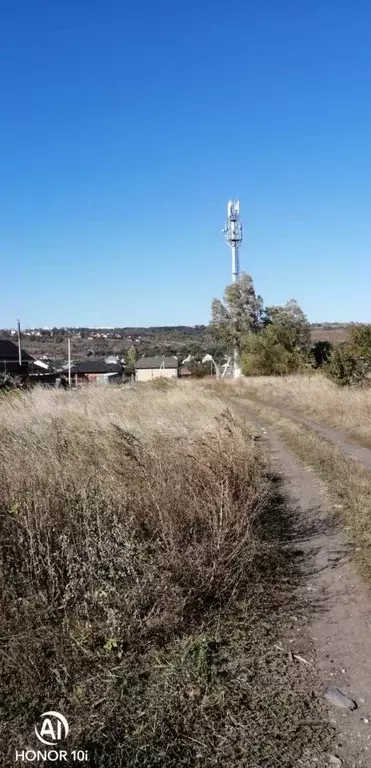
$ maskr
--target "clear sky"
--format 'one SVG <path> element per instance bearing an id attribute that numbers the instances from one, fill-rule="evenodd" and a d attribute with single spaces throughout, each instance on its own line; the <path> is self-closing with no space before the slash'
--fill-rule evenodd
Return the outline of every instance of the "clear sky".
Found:
<path id="1" fill-rule="evenodd" d="M 0 144 L 1 148 L 0 219 L 1 284 L 0 327 L 14 326 L 19 316 L 23 325 L 159 325 L 208 323 L 212 297 L 220 297 L 230 278 L 230 253 L 222 234 L 228 198 L 240 196 L 244 229 L 242 268 L 253 276 L 256 288 L 267 304 L 278 304 L 294 296 L 312 321 L 371 321 L 371 5 L 369 0 L 279 0 L 171 0 L 3 0 L 0 4 Z"/>

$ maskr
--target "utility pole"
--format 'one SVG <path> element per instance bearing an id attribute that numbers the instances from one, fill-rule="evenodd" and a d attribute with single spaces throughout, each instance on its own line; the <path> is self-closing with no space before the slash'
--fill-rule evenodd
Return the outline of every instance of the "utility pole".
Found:
<path id="1" fill-rule="evenodd" d="M 71 388 L 71 340 L 69 336 L 68 337 L 68 384 L 70 390 Z"/>
<path id="2" fill-rule="evenodd" d="M 18 333 L 18 355 L 19 365 L 21 369 L 22 363 L 22 359 L 21 340 L 21 335 L 20 324 L 20 320 L 17 321 Z"/>

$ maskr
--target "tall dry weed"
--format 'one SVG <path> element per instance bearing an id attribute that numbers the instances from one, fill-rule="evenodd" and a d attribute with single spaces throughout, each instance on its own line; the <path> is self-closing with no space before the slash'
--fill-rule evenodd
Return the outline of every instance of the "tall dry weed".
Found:
<path id="1" fill-rule="evenodd" d="M 268 510 L 274 511 L 275 490 L 265 462 L 242 428 L 226 411 L 222 402 L 196 387 L 179 385 L 164 388 L 92 388 L 79 392 L 35 391 L 3 399 L 0 405 L 0 662 L 1 666 L 0 741 L 5 756 L 2 765 L 13 765 L 15 747 L 30 743 L 34 723 L 46 708 L 64 712 L 72 725 L 74 745 L 89 750 L 91 767 L 214 765 L 215 731 L 221 731 L 219 755 L 225 765 L 234 765 L 242 736 L 236 726 L 231 736 L 223 700 L 236 673 L 228 672 L 231 658 L 256 641 L 257 616 L 274 614 L 281 599 L 272 588 L 278 546 L 263 535 Z M 243 692 L 236 681 L 237 698 L 230 690 L 229 708 L 243 718 Z M 261 721 L 251 745 L 262 743 L 268 712 L 262 708 Z M 239 606 L 240 618 L 231 623 L 230 614 Z M 251 751 L 251 766 L 259 765 Z M 244 751 L 251 749 L 243 735 Z"/>
<path id="2" fill-rule="evenodd" d="M 272 405 L 280 406 L 284 409 L 290 409 L 307 416 L 340 428 L 352 436 L 357 437 L 367 445 L 371 445 L 371 388 L 346 388 L 338 386 L 320 374 L 312 375 L 298 375 L 283 377 L 253 377 L 242 380 L 247 392 Z"/>

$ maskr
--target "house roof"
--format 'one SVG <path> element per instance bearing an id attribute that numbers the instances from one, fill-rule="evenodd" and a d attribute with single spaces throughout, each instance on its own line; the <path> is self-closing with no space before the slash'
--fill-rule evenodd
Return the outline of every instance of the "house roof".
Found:
<path id="1" fill-rule="evenodd" d="M 99 360 L 93 360 L 89 359 L 89 360 L 82 361 L 72 366 L 71 367 L 71 374 L 93 374 L 116 373 L 121 373 L 123 367 L 119 364 L 107 363 L 103 361 Z"/>
<path id="2" fill-rule="evenodd" d="M 141 358 L 135 362 L 135 369 L 159 369 L 163 365 L 166 369 L 178 368 L 179 364 L 177 357 L 154 356 L 156 357 L 145 357 Z"/>
<path id="3" fill-rule="evenodd" d="M 5 361 L 18 362 L 19 357 L 18 352 L 18 346 L 13 342 L 9 340 L 0 339 L 0 360 Z M 22 362 L 33 361 L 33 358 L 27 352 L 22 349 Z"/>

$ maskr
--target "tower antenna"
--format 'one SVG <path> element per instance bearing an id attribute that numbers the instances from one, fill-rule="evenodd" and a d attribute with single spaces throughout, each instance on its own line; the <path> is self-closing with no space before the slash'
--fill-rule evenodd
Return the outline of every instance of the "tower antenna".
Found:
<path id="1" fill-rule="evenodd" d="M 232 282 L 238 282 L 240 275 L 240 268 L 239 251 L 243 237 L 242 223 L 240 217 L 240 204 L 239 200 L 229 200 L 227 207 L 227 220 L 224 231 L 226 241 L 232 250 Z"/>
<path id="2" fill-rule="evenodd" d="M 232 253 L 232 282 L 237 283 L 240 278 L 240 262 L 239 251 L 243 238 L 243 234 L 242 225 L 240 217 L 240 203 L 238 199 L 228 201 L 227 210 L 227 220 L 224 231 L 226 242 L 231 247 Z M 234 348 L 233 377 L 238 379 L 241 374 L 239 363 L 239 356 L 237 344 L 235 339 Z"/>

